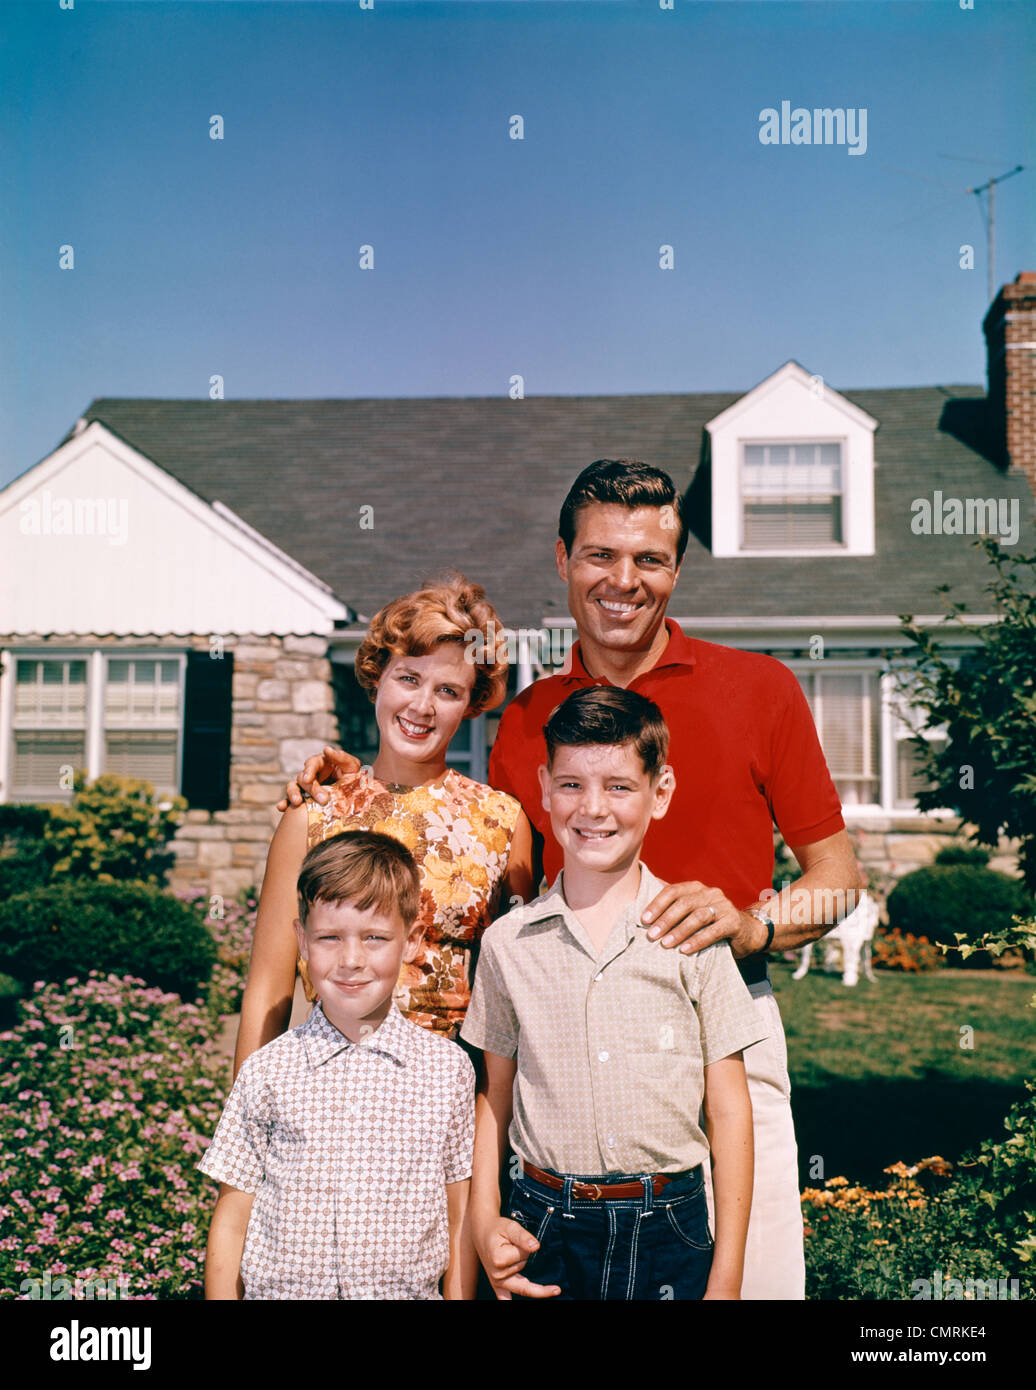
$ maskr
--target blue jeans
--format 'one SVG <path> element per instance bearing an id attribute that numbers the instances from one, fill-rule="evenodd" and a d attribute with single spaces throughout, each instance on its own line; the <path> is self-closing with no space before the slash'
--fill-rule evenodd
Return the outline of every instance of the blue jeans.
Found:
<path id="1" fill-rule="evenodd" d="M 502 1212 L 536 1236 L 541 1247 L 531 1255 L 522 1272 L 534 1283 L 561 1286 L 561 1300 L 700 1300 L 704 1294 L 712 1262 L 713 1242 L 709 1229 L 703 1174 L 701 1166 L 675 1178 L 655 1197 L 649 1180 L 639 1175 L 557 1175 L 567 1179 L 564 1191 L 557 1191 L 522 1174 L 514 1181 L 509 1202 Z M 644 1198 L 591 1200 L 572 1198 L 572 1181 L 592 1183 L 644 1182 Z"/>

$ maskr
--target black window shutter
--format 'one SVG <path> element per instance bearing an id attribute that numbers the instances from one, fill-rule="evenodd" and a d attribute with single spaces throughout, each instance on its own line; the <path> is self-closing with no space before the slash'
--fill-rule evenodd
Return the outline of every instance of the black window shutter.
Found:
<path id="1" fill-rule="evenodd" d="M 182 793 L 191 809 L 228 810 L 231 744 L 233 652 L 225 652 L 221 659 L 215 659 L 206 652 L 189 652 L 187 656 Z"/>

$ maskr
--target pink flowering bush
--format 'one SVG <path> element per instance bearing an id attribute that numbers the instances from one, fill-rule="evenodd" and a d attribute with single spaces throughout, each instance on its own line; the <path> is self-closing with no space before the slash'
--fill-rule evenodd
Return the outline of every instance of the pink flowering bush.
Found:
<path id="1" fill-rule="evenodd" d="M 201 1295 L 205 1238 L 217 1187 L 193 1167 L 211 1140 L 229 1084 L 228 1060 L 217 1052 L 210 1014 L 137 980 L 92 972 L 87 979 L 43 986 L 21 1008 L 21 1022 L 0 1038 L 0 1297 L 25 1297 L 22 1280 L 64 1276 L 90 1280 L 124 1280 L 125 1296 L 135 1299 L 197 1298 Z"/>

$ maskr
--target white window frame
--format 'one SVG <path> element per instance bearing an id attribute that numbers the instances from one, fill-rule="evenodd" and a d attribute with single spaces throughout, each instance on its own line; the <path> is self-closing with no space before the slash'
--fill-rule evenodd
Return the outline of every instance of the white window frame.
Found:
<path id="1" fill-rule="evenodd" d="M 947 737 L 945 725 L 929 728 L 917 728 L 899 712 L 903 696 L 900 681 L 901 674 L 914 668 L 912 662 L 896 661 L 887 665 L 882 677 L 883 693 L 883 781 L 888 793 L 883 799 L 895 814 L 907 814 L 948 816 L 955 814 L 948 808 L 941 808 L 937 811 L 920 812 L 914 799 L 908 800 L 898 796 L 898 779 L 897 757 L 899 744 L 919 735 L 927 741 L 938 741 Z"/>
<path id="2" fill-rule="evenodd" d="M 906 819 L 957 819 L 957 813 L 948 807 L 922 811 L 915 801 L 896 801 L 897 775 L 896 761 L 897 745 L 901 741 L 903 724 L 897 708 L 898 672 L 912 667 L 914 663 L 900 659 L 843 659 L 825 657 L 821 662 L 798 658 L 784 662 L 798 678 L 802 674 L 877 674 L 880 699 L 878 745 L 878 801 L 843 806 L 843 816 L 847 823 L 887 818 Z M 942 737 L 939 730 L 926 731 L 925 737 Z"/>
<path id="3" fill-rule="evenodd" d="M 884 664 L 878 661 L 844 660 L 826 658 L 820 661 L 798 659 L 785 663 L 798 678 L 802 675 L 850 675 L 880 677 L 884 669 Z M 879 678 L 877 692 L 881 703 L 879 710 L 877 763 L 869 773 L 865 770 L 861 777 L 871 779 L 876 785 L 880 801 L 859 803 L 843 807 L 843 813 L 847 816 L 854 816 L 861 811 L 864 815 L 887 814 L 889 809 L 883 804 L 886 792 L 884 777 L 884 720 L 885 704 L 884 691 Z M 822 720 L 822 694 L 817 702 Z M 828 756 L 825 749 L 825 761 Z"/>
<path id="4" fill-rule="evenodd" d="M 104 772 L 105 720 L 105 691 L 107 676 L 107 663 L 110 659 L 175 661 L 178 665 L 178 706 L 175 793 L 181 788 L 183 772 L 187 652 L 181 649 L 101 647 L 97 648 L 20 646 L 4 649 L 0 654 L 3 670 L 0 680 L 0 801 L 12 802 L 24 800 L 13 795 L 15 678 L 17 660 L 79 660 L 87 663 L 87 688 L 85 742 L 86 775 L 91 782 Z M 48 801 L 61 801 L 68 798 L 57 793 Z M 113 731 L 134 726 L 112 724 Z M 38 798 L 24 798 L 27 804 Z"/>
<path id="5" fill-rule="evenodd" d="M 847 554 L 849 521 L 847 512 L 849 441 L 845 436 L 818 436 L 783 438 L 769 436 L 757 438 L 739 438 L 737 442 L 738 454 L 738 551 L 745 556 L 829 556 Z M 808 546 L 798 544 L 781 547 L 748 545 L 745 538 L 745 488 L 746 452 L 748 447 L 779 448 L 792 448 L 835 443 L 839 449 L 839 512 L 841 540 L 822 545 Z"/>

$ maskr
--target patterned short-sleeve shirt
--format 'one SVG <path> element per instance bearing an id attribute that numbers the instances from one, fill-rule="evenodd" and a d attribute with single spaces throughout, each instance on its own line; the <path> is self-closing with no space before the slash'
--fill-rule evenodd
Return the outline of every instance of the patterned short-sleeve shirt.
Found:
<path id="1" fill-rule="evenodd" d="M 421 887 L 418 920 L 424 931 L 416 959 L 403 964 L 394 998 L 406 1018 L 447 1037 L 455 1036 L 470 999 L 471 951 L 497 912 L 503 878 L 508 868 L 511 840 L 521 808 L 515 799 L 449 768 L 437 781 L 418 787 L 403 787 L 378 781 L 364 768 L 329 787 L 329 803 L 309 805 L 308 848 L 348 829 L 376 830 L 400 841 L 412 852 L 419 871 Z M 307 983 L 307 997 L 314 997 Z"/>
<path id="2" fill-rule="evenodd" d="M 642 911 L 664 885 L 642 865 L 638 896 L 623 912 L 599 952 L 563 896 L 563 873 L 545 895 L 495 921 L 483 939 L 472 999 L 461 1033 L 467 1043 L 517 1061 L 510 1141 L 516 1154 L 540 1168 L 573 1175 L 682 1172 L 707 1160 L 709 1144 L 699 1124 L 705 1067 L 762 1040 L 767 1035 L 725 940 L 690 955 L 660 947 L 638 924 Z"/>
<path id="3" fill-rule="evenodd" d="M 436 1299 L 449 1254 L 446 1185 L 470 1178 L 474 1127 L 474 1072 L 462 1048 L 406 1021 L 393 1005 L 381 1026 L 361 1043 L 351 1043 L 329 1022 L 318 1003 L 307 1021 L 253 1053 L 241 1068 L 209 1149 L 197 1166 L 210 1177 L 254 1195 L 241 1266 L 246 1299 Z"/>

